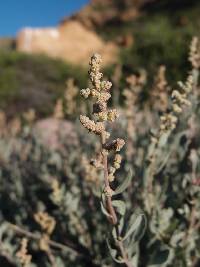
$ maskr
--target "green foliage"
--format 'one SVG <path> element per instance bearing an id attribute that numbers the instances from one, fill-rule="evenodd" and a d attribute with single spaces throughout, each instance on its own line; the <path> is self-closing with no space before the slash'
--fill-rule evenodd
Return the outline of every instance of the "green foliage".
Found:
<path id="1" fill-rule="evenodd" d="M 159 7 L 159 3 L 156 3 L 152 10 L 147 8 L 147 14 L 136 20 L 122 23 L 116 27 L 116 25 L 109 25 L 101 31 L 98 31 L 107 39 L 116 39 L 120 34 L 121 36 L 132 35 L 134 41 L 131 47 L 121 49 L 121 56 L 120 58 L 125 70 L 129 73 L 136 71 L 140 68 L 146 66 L 151 77 L 159 65 L 163 64 L 168 67 L 168 76 L 171 82 L 175 82 L 178 80 L 183 79 L 185 71 L 188 69 L 187 56 L 187 49 L 192 36 L 199 35 L 198 30 L 200 23 L 199 16 L 200 6 L 196 1 L 196 4 L 184 9 L 184 5 L 176 9 L 176 12 L 173 12 L 174 5 L 170 6 L 169 4 L 169 8 L 163 7 L 164 8 Z M 164 4 L 163 0 L 161 4 Z"/>
<path id="2" fill-rule="evenodd" d="M 30 108 L 36 109 L 39 115 L 47 115 L 51 113 L 56 99 L 61 96 L 62 96 L 65 89 L 65 82 L 68 78 L 73 77 L 78 86 L 84 87 L 86 83 L 86 72 L 84 69 L 70 65 L 60 60 L 55 60 L 43 55 L 28 55 L 14 51 L 10 52 L 0 52 L 0 108 L 6 111 L 10 115 L 14 115 L 16 111 L 20 113 Z"/>
<path id="3" fill-rule="evenodd" d="M 7 99 L 8 102 L 18 95 L 18 81 L 17 76 L 15 70 L 11 67 L 7 67 L 6 69 L 4 68 L 1 70 L 0 75 L 0 89 L 1 87 L 0 94 L 0 99 L 1 107 L 4 108 L 6 107 L 5 99 Z"/>
<path id="4" fill-rule="evenodd" d="M 190 41 L 192 37 L 195 33 L 195 29 L 189 25 L 184 27 L 174 26 L 171 22 L 171 18 L 161 16 L 157 15 L 158 16 L 151 17 L 148 22 L 144 21 L 141 21 L 141 24 L 134 26 L 140 29 L 135 31 L 133 34 L 135 42 L 131 48 L 126 49 L 122 50 L 122 63 L 126 66 L 131 70 L 136 70 L 144 66 L 148 68 L 151 76 L 155 70 L 157 66 L 162 65 L 166 65 L 168 69 L 168 73 L 170 81 L 175 82 L 175 81 L 183 78 L 183 75 L 188 67 L 187 58 L 187 49 Z"/>

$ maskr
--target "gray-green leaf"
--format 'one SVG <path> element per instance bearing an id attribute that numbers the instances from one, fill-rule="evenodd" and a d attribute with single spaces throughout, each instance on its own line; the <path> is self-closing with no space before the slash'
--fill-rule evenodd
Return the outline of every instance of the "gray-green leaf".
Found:
<path id="1" fill-rule="evenodd" d="M 132 179 L 132 174 L 130 170 L 128 177 L 127 175 L 126 179 L 122 182 L 122 184 L 117 187 L 114 193 L 114 195 L 117 195 L 123 193 L 128 187 Z"/>
<path id="2" fill-rule="evenodd" d="M 124 241 L 133 234 L 134 234 L 134 236 L 135 242 L 139 240 L 143 235 L 145 231 L 146 227 L 146 219 L 145 215 L 141 213 L 141 214 L 138 215 L 134 214 L 131 216 L 129 224 L 129 228 L 124 237 L 123 236 L 123 241 Z"/>

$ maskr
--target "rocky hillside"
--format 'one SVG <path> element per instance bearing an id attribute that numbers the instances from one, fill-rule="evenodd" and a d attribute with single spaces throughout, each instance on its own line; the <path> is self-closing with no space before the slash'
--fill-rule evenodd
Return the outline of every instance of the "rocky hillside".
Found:
<path id="1" fill-rule="evenodd" d="M 198 0 L 91 0 L 89 4 L 70 18 L 71 19 L 80 21 L 83 25 L 96 30 L 101 28 L 110 24 L 121 24 L 129 22 L 134 20 L 144 15 L 151 13 L 169 11 L 178 9 L 178 10 L 187 8 L 193 6 L 199 2 Z M 69 18 L 66 18 L 67 21 Z"/>
<path id="2" fill-rule="evenodd" d="M 100 28 L 107 24 L 112 23 L 121 23 L 129 21 L 136 18 L 141 15 L 142 9 L 146 4 L 151 3 L 157 0 L 134 0 L 136 1 L 130 0 L 93 0 L 79 12 L 72 16 L 71 19 L 80 21 L 84 25 L 89 28 L 95 29 Z"/>

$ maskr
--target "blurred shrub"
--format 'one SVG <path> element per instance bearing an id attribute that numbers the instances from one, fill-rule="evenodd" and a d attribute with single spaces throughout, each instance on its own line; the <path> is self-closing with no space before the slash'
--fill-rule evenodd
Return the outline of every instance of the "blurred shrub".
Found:
<path id="1" fill-rule="evenodd" d="M 120 61 L 124 70 L 128 73 L 135 72 L 140 68 L 146 66 L 151 77 L 159 65 L 164 64 L 168 67 L 168 77 L 171 82 L 175 83 L 177 79 L 182 79 L 185 72 L 188 68 L 188 64 L 186 60 L 187 56 L 187 48 L 192 37 L 199 34 L 200 21 L 199 17 L 200 7 L 198 1 L 167 1 L 154 1 L 142 10 L 143 14 L 137 19 L 118 24 L 116 23 L 109 23 L 102 29 L 97 30 L 107 40 L 114 40 L 118 41 L 120 37 L 133 37 L 133 44 L 127 48 L 122 47 Z"/>
<path id="2" fill-rule="evenodd" d="M 65 89 L 65 81 L 67 78 L 74 77 L 76 83 L 80 86 L 85 86 L 86 82 L 85 70 L 78 67 L 72 66 L 60 60 L 52 59 L 43 55 L 28 55 L 14 51 L 10 52 L 0 52 L 0 108 L 3 108 L 9 116 L 15 114 L 16 111 L 20 113 L 30 108 L 36 109 L 39 115 L 46 115 L 52 112 L 55 101 L 58 97 L 62 95 Z"/>
<path id="3" fill-rule="evenodd" d="M 93 151 L 98 151 L 97 139 L 82 132 L 79 124 L 65 121 L 57 107 L 57 116 L 48 120 L 35 122 L 29 120 L 28 124 L 17 119 L 7 122 L 4 114 L 0 112 L 0 167 L 0 259 L 14 266 L 21 266 L 17 257 L 21 248 L 21 237 L 27 236 L 28 242 L 28 254 L 32 255 L 31 266 L 56 266 L 99 267 L 118 266 L 109 258 L 109 250 L 106 246 L 105 237 L 109 227 L 99 204 L 99 189 L 101 185 L 101 177 L 88 160 Z M 199 222 L 200 210 L 200 166 L 199 162 L 200 154 L 200 129 L 199 88 L 197 84 L 200 65 L 200 53 L 193 53 L 192 61 L 193 67 L 191 73 L 194 79 L 192 95 L 187 90 L 191 84 L 180 84 L 175 94 L 165 77 L 165 68 L 161 67 L 150 88 L 150 100 L 140 103 L 140 97 L 146 82 L 146 74 L 142 72 L 127 79 L 125 110 L 121 108 L 121 120 L 113 124 L 110 130 L 114 136 L 121 137 L 127 136 L 127 144 L 123 154 L 122 167 L 116 175 L 115 185 L 120 184 L 131 169 L 133 176 L 131 184 L 123 197 L 128 209 L 132 212 L 142 209 L 146 214 L 148 221 L 147 231 L 139 246 L 133 241 L 131 249 L 135 251 L 133 259 L 136 267 L 161 266 L 159 267 L 187 266 L 198 267 L 200 262 L 200 226 Z M 38 213 L 54 226 L 46 234 L 44 221 L 34 220 L 38 217 Z M 183 103 L 188 105 L 174 121 L 174 111 L 178 102 L 179 111 Z"/>

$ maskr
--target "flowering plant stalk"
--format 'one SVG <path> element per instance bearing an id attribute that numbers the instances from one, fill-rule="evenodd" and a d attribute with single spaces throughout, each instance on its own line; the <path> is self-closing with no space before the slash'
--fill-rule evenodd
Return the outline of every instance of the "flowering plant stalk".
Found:
<path id="1" fill-rule="evenodd" d="M 111 96 L 110 91 L 109 91 L 112 85 L 109 81 L 102 80 L 103 75 L 100 71 L 101 58 L 99 54 L 95 54 L 91 57 L 89 74 L 92 85 L 92 88 L 82 89 L 80 94 L 85 98 L 91 97 L 95 99 L 95 103 L 93 105 L 93 114 L 96 119 L 92 120 L 86 116 L 80 115 L 80 123 L 90 132 L 99 136 L 101 146 L 101 150 L 96 159 L 90 161 L 96 168 L 103 170 L 104 178 L 104 184 L 102 194 L 101 208 L 103 213 L 105 214 L 112 228 L 112 240 L 106 240 L 112 257 L 116 262 L 124 264 L 128 267 L 133 267 L 132 263 L 133 251 L 127 250 L 129 245 L 132 245 L 132 235 L 139 231 L 139 227 L 144 226 L 144 217 L 142 213 L 140 216 L 131 216 L 129 224 L 129 228 L 122 238 L 122 231 L 124 226 L 125 204 L 122 200 L 113 200 L 113 196 L 121 193 L 128 187 L 130 180 L 129 176 L 120 186 L 114 190 L 112 184 L 112 183 L 116 178 L 115 176 L 116 172 L 120 167 L 122 159 L 119 153 L 125 144 L 125 140 L 118 138 L 113 140 L 109 140 L 110 134 L 106 129 L 107 122 L 114 122 L 119 116 L 117 109 L 108 109 L 108 101 Z M 110 167 L 108 157 L 111 153 L 114 159 L 112 164 Z M 134 242 L 139 241 L 134 238 Z"/>

